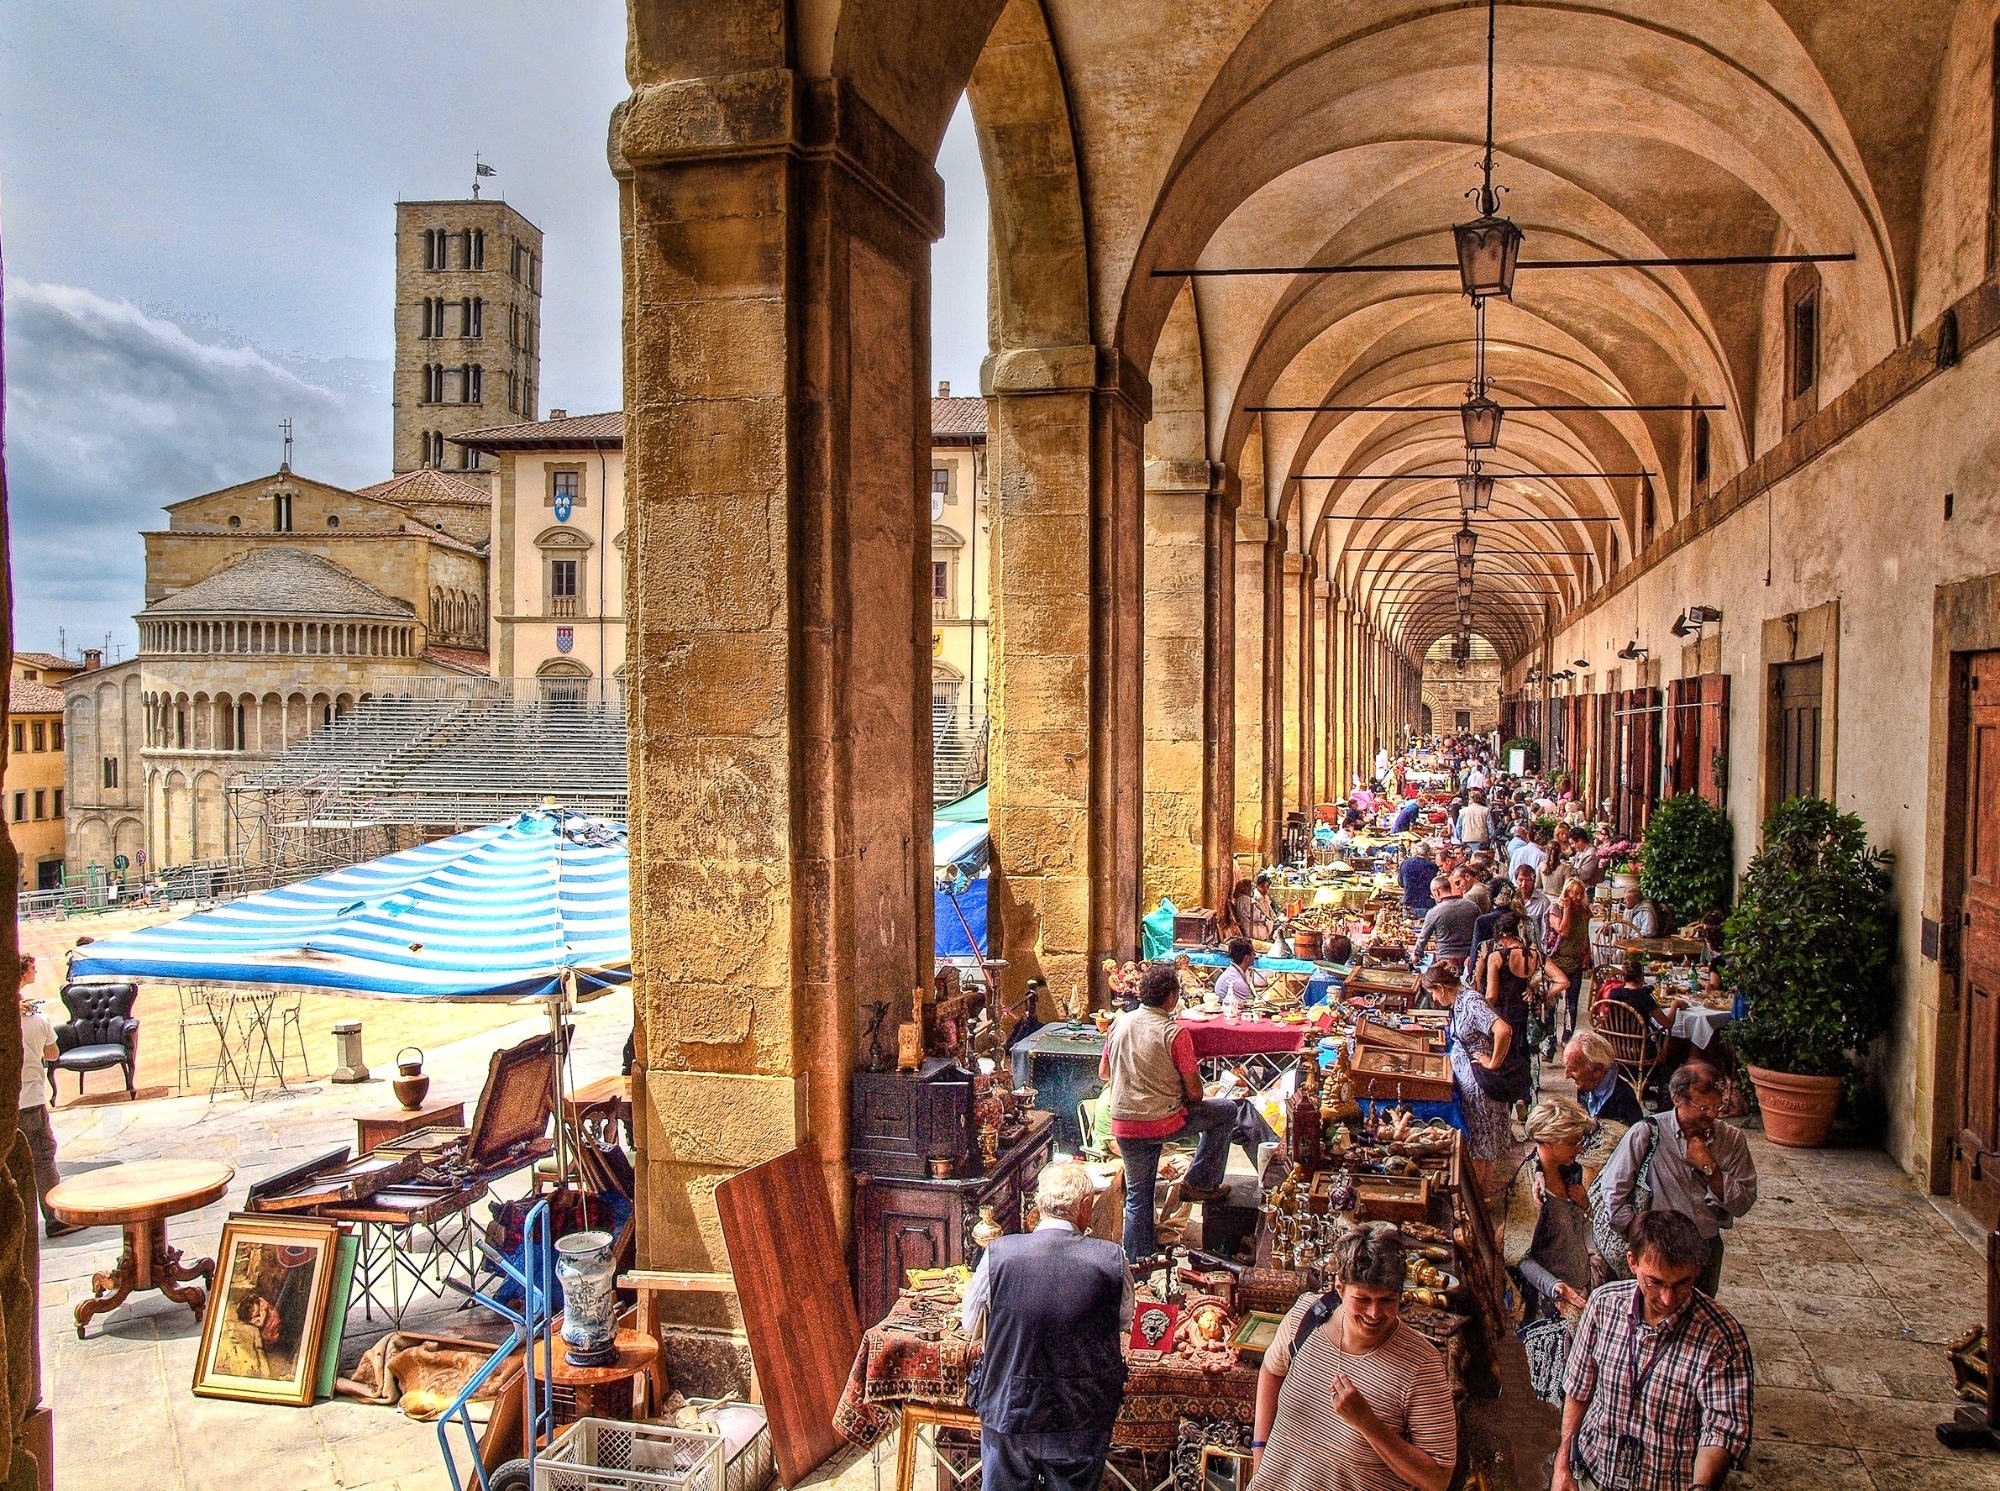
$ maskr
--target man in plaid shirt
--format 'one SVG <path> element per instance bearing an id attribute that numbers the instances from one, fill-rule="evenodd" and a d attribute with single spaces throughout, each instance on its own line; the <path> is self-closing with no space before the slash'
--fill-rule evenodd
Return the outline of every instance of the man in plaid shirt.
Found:
<path id="1" fill-rule="evenodd" d="M 1593 1292 L 1568 1351 L 1561 1447 L 1557 1456 L 1551 1491 L 1715 1491 L 1749 1452 L 1752 1426 L 1753 1359 L 1748 1339 L 1733 1317 L 1694 1287 L 1708 1250 L 1692 1220 L 1676 1212 L 1650 1211 L 1639 1215 L 1630 1234 L 1633 1279 L 1605 1285 Z"/>

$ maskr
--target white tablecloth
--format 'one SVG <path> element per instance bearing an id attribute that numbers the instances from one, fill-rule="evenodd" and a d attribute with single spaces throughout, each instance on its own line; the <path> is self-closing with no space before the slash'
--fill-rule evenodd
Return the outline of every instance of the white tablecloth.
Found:
<path id="1" fill-rule="evenodd" d="M 1686 1039 L 1698 1049 L 1707 1049 L 1719 1031 L 1731 1021 L 1732 1015 L 1729 1009 L 1714 1010 L 1700 1007 L 1677 1010 L 1673 1019 L 1672 1034 Z"/>

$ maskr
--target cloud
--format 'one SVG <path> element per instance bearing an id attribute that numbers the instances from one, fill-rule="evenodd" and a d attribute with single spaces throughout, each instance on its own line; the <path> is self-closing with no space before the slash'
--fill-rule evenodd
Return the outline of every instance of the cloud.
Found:
<path id="1" fill-rule="evenodd" d="M 295 470 L 340 485 L 360 485 L 389 475 L 389 364 L 354 358 L 319 360 L 264 350 L 209 327 L 192 327 L 76 286 L 9 279 L 6 285 L 7 464 L 17 644 L 52 649 L 64 627 L 74 647 L 112 634 L 129 656 L 135 634 L 130 617 L 143 606 L 143 530 L 165 526 L 163 505 L 271 472 L 281 459 L 280 419 L 295 422 Z"/>

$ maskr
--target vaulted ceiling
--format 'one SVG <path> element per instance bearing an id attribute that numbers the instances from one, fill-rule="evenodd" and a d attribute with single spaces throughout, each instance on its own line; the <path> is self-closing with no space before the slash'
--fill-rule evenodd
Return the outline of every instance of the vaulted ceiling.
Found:
<path id="1" fill-rule="evenodd" d="M 954 11 L 909 0 L 813 0 L 800 6 L 799 57 L 847 75 L 920 147 L 940 138 L 957 87 L 969 78 L 994 200 L 996 345 L 1024 326 L 1059 321 L 1123 351 L 1176 396 L 1147 453 L 1219 461 L 1241 485 L 1241 504 L 1292 527 L 1334 581 L 1415 659 L 1456 625 L 1450 539 L 1464 454 L 1455 407 L 1472 372 L 1472 313 L 1451 272 L 1186 278 L 1174 269 L 1434 263 L 1451 259 L 1450 225 L 1474 216 L 1488 84 L 1486 0 L 981 0 Z M 1522 261 L 1818 252 L 1854 256 L 1822 265 L 1821 402 L 1897 347 L 1921 312 L 1983 276 L 1992 0 L 1504 0 L 1497 7 L 1496 167 L 1505 212 L 1526 232 Z M 1479 541 L 1476 628 L 1511 658 L 1681 514 L 1690 498 L 1691 404 L 1709 404 L 1713 476 L 1725 480 L 1783 435 L 1775 314 L 1788 268 L 1736 266 L 1522 270 L 1512 301 L 1491 304 L 1489 373 L 1509 416 L 1491 470 L 1505 473 Z M 1681 406 L 1619 413 L 1549 408 L 1573 404 Z M 1265 406 L 1447 406 L 1273 413 Z"/>

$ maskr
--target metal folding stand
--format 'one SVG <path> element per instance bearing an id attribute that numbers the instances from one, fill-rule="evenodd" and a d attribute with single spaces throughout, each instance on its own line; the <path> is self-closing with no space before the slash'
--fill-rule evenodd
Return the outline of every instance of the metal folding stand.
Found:
<path id="1" fill-rule="evenodd" d="M 437 1435 L 452 1491 L 465 1491 L 447 1432 L 455 1427 L 464 1435 L 479 1491 L 530 1486 L 537 1451 L 555 1435 L 554 1410 L 547 1384 L 538 1386 L 535 1372 L 528 1370 L 534 1342 L 539 1341 L 546 1360 L 553 1360 L 553 1302 L 554 1263 L 548 1202 L 542 1200 L 529 1211 L 523 1226 L 522 1266 L 518 1270 L 508 1258 L 482 1240 L 477 1245 L 493 1267 L 522 1291 L 518 1312 L 469 1285 L 456 1285 L 473 1300 L 506 1319 L 511 1327 L 508 1338 L 468 1381 L 437 1422 Z M 508 1461 L 489 1477 L 479 1450 L 479 1434 L 467 1406 L 517 1348 L 521 1352 L 523 1405 L 527 1457 Z"/>
<path id="2" fill-rule="evenodd" d="M 469 1203 L 431 1221 L 405 1223 L 347 1217 L 359 1230 L 359 1246 L 352 1290 L 363 1305 L 364 1318 L 372 1321 L 378 1306 L 399 1330 L 407 1309 L 425 1295 L 443 1301 L 448 1291 L 467 1289 L 476 1275 L 482 1239 Z M 431 1246 L 421 1252 L 412 1246 L 419 1231 L 428 1233 Z"/>

